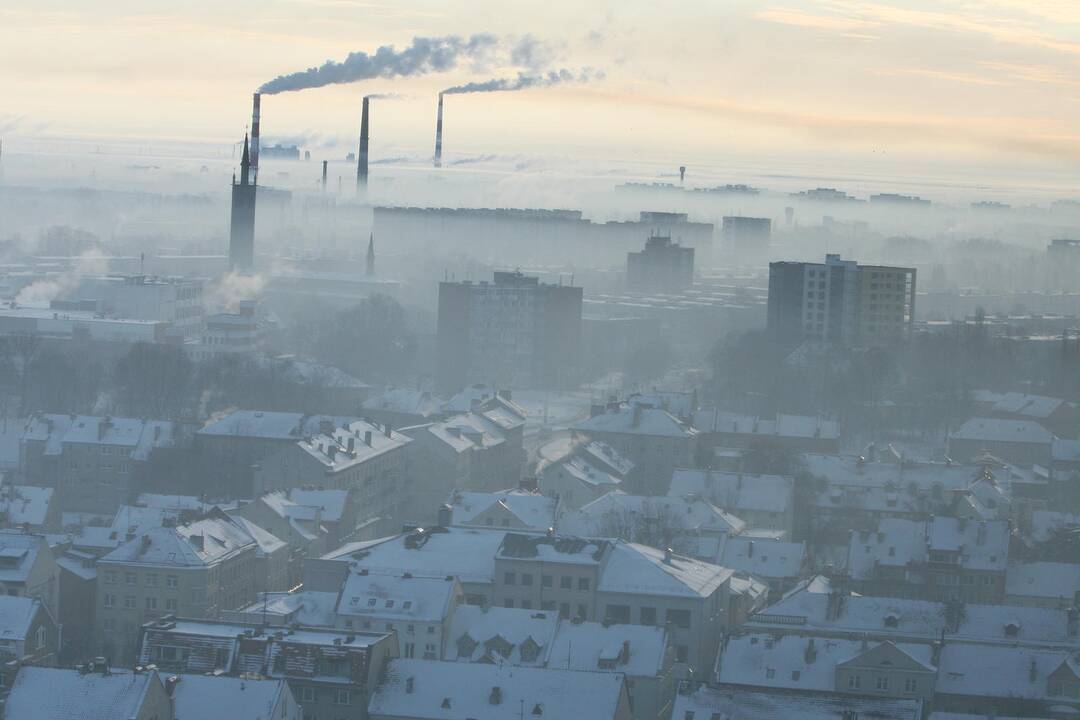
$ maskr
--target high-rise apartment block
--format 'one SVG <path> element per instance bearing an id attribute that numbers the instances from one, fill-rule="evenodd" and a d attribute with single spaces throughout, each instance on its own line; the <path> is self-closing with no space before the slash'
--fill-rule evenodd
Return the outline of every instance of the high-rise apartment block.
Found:
<path id="1" fill-rule="evenodd" d="M 695 251 L 693 247 L 684 247 L 677 242 L 672 242 L 670 235 L 657 234 L 648 238 L 644 250 L 627 254 L 626 290 L 644 292 L 677 292 L 692 286 L 694 271 L 694 257 Z"/>
<path id="2" fill-rule="evenodd" d="M 913 324 L 916 286 L 916 270 L 912 268 L 877 266 L 859 266 L 855 261 L 841 260 L 840 255 L 828 254 L 825 263 L 775 262 L 770 264 L 767 321 L 769 334 L 778 341 L 793 343 L 808 339 L 850 344 L 875 344 L 907 337 Z"/>

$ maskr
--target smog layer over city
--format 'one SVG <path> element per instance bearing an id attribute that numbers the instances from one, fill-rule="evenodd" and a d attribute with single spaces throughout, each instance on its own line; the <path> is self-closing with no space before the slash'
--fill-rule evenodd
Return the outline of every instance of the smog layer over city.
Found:
<path id="1" fill-rule="evenodd" d="M 456 0 L 238 0 L 228 2 L 0 0 L 0 719 L 35 720 L 1073 720 L 1080 717 L 1080 27 L 1077 0 L 686 0 L 680 3 Z"/>

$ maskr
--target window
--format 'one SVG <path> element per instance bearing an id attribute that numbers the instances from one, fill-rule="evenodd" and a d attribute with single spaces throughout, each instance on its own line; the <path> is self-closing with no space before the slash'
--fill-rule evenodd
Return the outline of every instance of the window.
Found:
<path id="1" fill-rule="evenodd" d="M 911 678 L 905 679 L 905 692 L 910 693 L 915 693 L 918 689 L 917 684 L 917 680 Z"/>
<path id="2" fill-rule="evenodd" d="M 103 600 L 103 604 L 105 608 L 111 608 L 115 607 L 115 602 L 116 596 L 111 594 L 105 594 Z"/>
<path id="3" fill-rule="evenodd" d="M 552 587 L 553 583 L 553 577 L 550 575 L 541 575 L 541 586 L 547 588 Z"/>
<path id="4" fill-rule="evenodd" d="M 686 629 L 690 628 L 690 620 L 691 616 L 689 610 L 668 609 L 666 612 L 666 622 L 672 624 L 676 627 Z"/>
<path id="5" fill-rule="evenodd" d="M 427 627 L 427 633 L 430 634 L 435 634 L 435 626 L 431 625 L 430 625 L 428 626 Z"/>
<path id="6" fill-rule="evenodd" d="M 178 604 L 176 598 L 166 598 L 165 605 L 166 611 L 171 612 L 176 612 Z"/>
<path id="7" fill-rule="evenodd" d="M 578 591 L 589 591 L 590 587 L 590 579 L 587 577 L 582 577 L 578 579 Z"/>
<path id="8" fill-rule="evenodd" d="M 656 624 L 657 612 L 655 607 L 640 607 L 640 625 L 655 626 Z"/>
<path id="9" fill-rule="evenodd" d="M 436 646 L 431 643 L 425 644 L 424 659 L 431 660 L 436 659 Z"/>
<path id="10" fill-rule="evenodd" d="M 110 584 L 115 584 L 117 581 L 117 572 L 110 570 L 104 573 L 104 577 L 105 583 Z"/>
<path id="11" fill-rule="evenodd" d="M 125 583 L 129 585 L 135 585 L 137 582 L 137 577 L 135 573 L 131 572 L 127 572 L 125 575 Z"/>
<path id="12" fill-rule="evenodd" d="M 570 608 L 569 603 L 564 602 L 559 604 L 559 612 L 560 618 L 565 619 L 569 619 L 570 615 Z"/>
<path id="13" fill-rule="evenodd" d="M 541 610 L 548 611 L 555 611 L 556 607 L 555 601 L 548 600 L 541 602 Z"/>
<path id="14" fill-rule="evenodd" d="M 415 630 L 415 626 L 413 624 L 409 624 L 406 626 L 406 630 L 407 634 L 414 634 Z"/>
<path id="15" fill-rule="evenodd" d="M 773 668 L 766 668 L 766 679 L 773 679 L 775 676 L 775 669 Z"/>
<path id="16" fill-rule="evenodd" d="M 608 604 L 606 608 L 605 617 L 608 622 L 619 624 L 626 624 L 630 623 L 630 606 L 626 605 L 618 605 Z"/>
<path id="17" fill-rule="evenodd" d="M 413 658 L 415 655 L 415 643 L 409 642 L 405 643 L 404 650 L 404 657 L 409 658 Z"/>
<path id="18" fill-rule="evenodd" d="M 582 619 L 587 619 L 588 615 L 586 606 L 583 604 L 577 604 L 577 616 Z"/>
<path id="19" fill-rule="evenodd" d="M 504 601 L 504 607 L 509 608 L 513 608 L 515 607 L 515 603 L 514 599 L 510 598 L 506 598 Z"/>
<path id="20" fill-rule="evenodd" d="M 513 572 L 506 572 L 504 575 L 504 585 L 516 585 L 516 574 Z"/>
<path id="21" fill-rule="evenodd" d="M 44 649 L 47 641 L 47 632 L 45 626 L 41 625 L 36 629 L 35 638 L 37 650 Z"/>
<path id="22" fill-rule="evenodd" d="M 146 610 L 157 610 L 157 597 L 145 597 L 145 606 Z"/>
<path id="23" fill-rule="evenodd" d="M 114 618 L 105 618 L 103 621 L 103 629 L 106 631 L 115 631 L 116 622 Z"/>
<path id="24" fill-rule="evenodd" d="M 159 578 L 158 574 L 154 573 L 150 573 L 145 576 L 145 581 L 147 586 L 157 586 L 159 582 Z"/>
<path id="25" fill-rule="evenodd" d="M 572 588 L 572 578 L 568 576 L 560 576 L 560 588 L 568 590 Z"/>
<path id="26" fill-rule="evenodd" d="M 533 582 L 533 575 L 530 573 L 523 573 L 521 577 L 522 585 L 525 586 L 532 586 Z"/>
<path id="27" fill-rule="evenodd" d="M 862 675 L 849 675 L 847 681 L 848 690 L 857 690 L 862 687 Z"/>
<path id="28" fill-rule="evenodd" d="M 334 703 L 338 705 L 350 705 L 351 695 L 349 690 L 335 690 Z"/>
<path id="29" fill-rule="evenodd" d="M 174 588 L 178 587 L 178 576 L 174 575 L 166 575 L 166 586 L 170 588 Z"/>
<path id="30" fill-rule="evenodd" d="M 878 676 L 876 679 L 876 689 L 880 691 L 887 691 L 889 687 L 889 680 L 887 676 Z"/>
<path id="31" fill-rule="evenodd" d="M 132 595 L 128 595 L 124 597 L 124 607 L 127 609 L 136 609 L 136 597 Z"/>
<path id="32" fill-rule="evenodd" d="M 314 687 L 304 686 L 299 689 L 300 691 L 298 701 L 301 702 L 314 702 L 316 699 L 316 691 Z"/>

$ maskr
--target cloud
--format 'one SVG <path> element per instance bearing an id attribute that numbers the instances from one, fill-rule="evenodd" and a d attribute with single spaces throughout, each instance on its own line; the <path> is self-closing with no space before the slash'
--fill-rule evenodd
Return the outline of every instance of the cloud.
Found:
<path id="1" fill-rule="evenodd" d="M 1005 84 L 1002 81 L 987 77 L 959 72 L 951 72 L 920 68 L 887 68 L 877 71 L 879 75 L 890 76 L 910 76 L 956 83 L 986 86 L 999 86 Z"/>
<path id="2" fill-rule="evenodd" d="M 880 27 L 880 23 L 874 21 L 842 16 L 814 14 L 797 10 L 778 8 L 773 8 L 758 12 L 754 17 L 768 22 L 822 30 L 834 31 L 843 33 Z"/>

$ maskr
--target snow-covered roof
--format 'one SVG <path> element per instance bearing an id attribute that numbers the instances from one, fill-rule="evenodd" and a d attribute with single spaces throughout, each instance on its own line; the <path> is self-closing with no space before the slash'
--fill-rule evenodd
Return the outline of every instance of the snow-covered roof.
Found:
<path id="1" fill-rule="evenodd" d="M 266 679 L 258 680 L 225 676 L 214 676 L 185 674 L 179 676 L 172 693 L 173 703 L 173 717 L 180 719 L 195 718 L 202 720 L 231 720 L 242 717 L 252 720 L 274 720 L 282 716 L 274 714 L 283 704 L 285 695 L 288 691 L 286 681 Z"/>
<path id="2" fill-rule="evenodd" d="M 556 630 L 560 624 L 557 612 L 490 606 L 462 605 L 456 607 L 444 649 L 444 660 L 455 661 L 508 663 L 513 665 L 544 666 L 548 661 Z M 522 648 L 530 639 L 535 645 L 535 657 L 522 657 Z"/>
<path id="3" fill-rule="evenodd" d="M 1039 700 L 1046 698 L 1048 688 L 1047 677 L 1072 657 L 1072 651 L 1035 649 L 1022 645 L 1017 646 L 964 643 L 946 643 L 941 651 L 938 676 L 935 690 L 937 694 L 968 695 L 982 698 L 993 697 Z"/>
<path id="4" fill-rule="evenodd" d="M 206 512 L 216 504 L 205 502 L 197 496 L 166 494 L 140 493 L 137 497 L 134 505 L 151 508 L 159 508 L 177 511 L 182 510 L 188 510 L 200 512 Z"/>
<path id="5" fill-rule="evenodd" d="M 929 552 L 939 551 L 960 553 L 962 566 L 968 569 L 998 571 L 1004 571 L 1007 565 L 1010 536 L 1010 526 L 1007 520 L 970 521 L 956 518 L 939 516 L 933 518 L 927 525 L 927 544 Z"/>
<path id="6" fill-rule="evenodd" d="M 341 520 L 348 498 L 349 490 L 298 488 L 289 488 L 288 493 L 288 498 L 298 505 L 315 507 L 319 508 L 322 520 L 328 522 L 336 522 Z"/>
<path id="7" fill-rule="evenodd" d="M 993 413 L 1020 415 L 1037 419 L 1045 419 L 1051 417 L 1061 406 L 1072 405 L 1060 398 L 1016 392 L 1008 392 L 997 396 L 991 409 Z"/>
<path id="8" fill-rule="evenodd" d="M 806 453 L 801 456 L 806 471 L 828 481 L 830 488 L 881 488 L 908 495 L 912 487 L 926 494 L 936 485 L 943 490 L 957 490 L 965 488 L 979 475 L 979 466 L 948 463 L 914 462 L 885 462 L 863 461 L 859 456 Z"/>
<path id="9" fill-rule="evenodd" d="M 231 522 L 237 526 L 254 540 L 257 546 L 260 555 L 266 555 L 271 554 L 285 547 L 287 543 L 277 537 L 252 521 L 239 516 L 230 516 Z"/>
<path id="10" fill-rule="evenodd" d="M 26 524 L 39 527 L 45 523 L 54 492 L 53 488 L 34 486 L 14 485 L 4 485 L 0 492 L 0 514 L 4 514 L 7 524 L 14 526 Z"/>
<path id="11" fill-rule="evenodd" d="M 270 619 L 270 624 L 281 625 L 295 622 L 308 627 L 333 627 L 335 623 L 335 610 L 339 597 L 339 593 L 302 590 L 297 592 L 271 592 L 259 593 L 258 599 L 247 606 L 235 611 L 227 611 L 222 614 L 224 619 L 242 619 L 246 622 L 261 622 L 264 617 Z"/>
<path id="12" fill-rule="evenodd" d="M 454 491 L 448 501 L 452 508 L 452 516 L 451 523 L 455 525 L 489 525 L 482 516 L 492 510 L 510 513 L 529 529 L 545 530 L 555 524 L 556 499 L 534 492 L 516 489 L 491 492 Z"/>
<path id="13" fill-rule="evenodd" d="M 606 625 L 594 622 L 560 622 L 550 654 L 549 666 L 583 671 L 620 672 L 628 676 L 653 677 L 662 674 L 666 667 L 666 660 L 669 650 L 667 631 L 662 627 L 627 624 L 614 624 Z"/>
<path id="14" fill-rule="evenodd" d="M 0 640 L 8 641 L 22 639 L 27 636 L 34 617 L 41 606 L 39 600 L 29 597 L 9 596 L 0 596 Z"/>
<path id="15" fill-rule="evenodd" d="M 535 560 L 561 563 L 599 566 L 606 556 L 612 543 L 607 540 L 586 539 L 570 536 L 553 536 L 515 532 L 506 533 L 495 557 L 514 560 Z"/>
<path id="16" fill-rule="evenodd" d="M 1070 463 L 1080 463 L 1080 440 L 1061 438 L 1054 438 L 1051 444 L 1051 455 L 1053 460 L 1057 462 Z"/>
<path id="17" fill-rule="evenodd" d="M 125 720 L 137 718 L 152 684 L 160 682 L 156 672 L 135 673 L 114 668 L 108 675 L 101 672 L 81 673 L 75 670 L 32 666 L 25 666 L 19 669 L 4 708 L 6 718 L 48 718 L 52 720 Z"/>
<path id="18" fill-rule="evenodd" d="M 1002 442 L 1050 445 L 1055 435 L 1035 421 L 977 417 L 965 422 L 950 435 L 950 439 L 989 442 Z"/>
<path id="19" fill-rule="evenodd" d="M 0 535 L 0 581 L 7 582 L 26 582 L 30 572 L 36 563 L 38 554 L 47 543 L 44 536 L 32 534 L 26 534 L 16 530 L 1 530 Z"/>
<path id="20" fill-rule="evenodd" d="M 587 434 L 596 432 L 603 433 L 615 433 L 682 438 L 691 438 L 698 434 L 696 430 L 665 410 L 635 404 L 630 406 L 604 412 L 574 424 L 573 430 Z"/>
<path id="21" fill-rule="evenodd" d="M 154 448 L 175 447 L 181 439 L 182 431 L 180 425 L 169 421 L 130 418 L 53 414 L 37 414 L 28 420 L 23 436 L 24 441 L 45 442 L 45 455 L 57 455 L 62 453 L 64 446 L 69 444 L 118 446 L 129 449 L 129 457 L 135 460 L 147 460 Z"/>
<path id="22" fill-rule="evenodd" d="M 674 471 L 668 495 L 680 497 L 692 494 L 700 495 L 716 505 L 736 513 L 744 511 L 784 513 L 791 507 L 793 492 L 793 479 L 787 476 L 767 475 L 757 475 L 733 472 L 686 469 L 678 469 Z"/>
<path id="23" fill-rule="evenodd" d="M 775 419 L 770 419 L 724 412 L 714 408 L 696 411 L 693 416 L 693 426 L 702 432 L 751 435 L 763 437 L 814 438 L 834 440 L 839 438 L 839 424 L 835 421 L 819 417 L 784 414 L 778 414 Z"/>
<path id="24" fill-rule="evenodd" d="M 603 570 L 598 586 L 598 591 L 605 592 L 659 596 L 709 597 L 726 583 L 734 572 L 730 569 L 674 554 L 667 560 L 664 551 L 633 543 L 618 542 L 613 545 L 611 554 Z"/>
<path id="25" fill-rule="evenodd" d="M 741 519 L 696 496 L 673 497 L 628 495 L 618 491 L 610 492 L 572 512 L 565 514 L 559 521 L 559 532 L 585 536 L 604 536 L 617 535 L 627 540 L 639 540 L 634 535 L 638 525 L 637 520 L 650 518 L 678 533 L 695 533 L 700 532 L 737 534 L 745 529 L 746 525 Z"/>
<path id="26" fill-rule="evenodd" d="M 810 637 L 769 633 L 742 633 L 728 637 L 718 656 L 716 671 L 717 683 L 827 692 L 836 690 L 835 684 L 837 666 L 860 657 L 884 644 L 894 647 L 910 659 L 913 669 L 931 672 L 935 669 L 932 660 L 933 648 L 928 644 L 879 642 L 830 637 Z"/>
<path id="27" fill-rule="evenodd" d="M 1080 564 L 1051 562 L 1009 563 L 1006 573 L 1006 595 L 1021 597 L 1036 597 L 1048 599 L 1060 599 L 1070 604 L 1080 592 Z"/>
<path id="28" fill-rule="evenodd" d="M 146 530 L 133 539 L 124 543 L 101 559 L 102 563 L 144 564 L 174 566 L 203 566 L 216 564 L 256 546 L 255 540 L 245 531 L 230 521 L 217 518 L 206 518 L 189 524 L 170 527 L 157 527 Z"/>
<path id="29" fill-rule="evenodd" d="M 413 440 L 409 437 L 383 426 L 360 420 L 349 423 L 346 427 L 339 426 L 301 440 L 297 443 L 298 447 L 319 463 L 323 465 L 328 473 L 341 472 L 378 456 L 405 446 Z"/>
<path id="30" fill-rule="evenodd" d="M 797 693 L 778 693 L 774 691 L 758 691 L 740 688 L 712 688 L 702 684 L 692 692 L 681 692 L 675 696 L 673 720 L 740 720 L 744 718 L 756 720 L 834 720 L 848 716 L 849 711 L 859 718 L 873 718 L 877 720 L 919 720 L 922 716 L 922 702 L 914 699 L 866 698 L 853 696 L 849 694 Z"/>
<path id="31" fill-rule="evenodd" d="M 442 577 L 448 575 L 456 576 L 461 582 L 487 584 L 492 582 L 494 570 L 494 558 L 506 534 L 495 530 L 464 528 L 436 529 L 421 532 L 415 531 L 373 541 L 348 544 L 323 556 L 327 559 L 341 559 L 355 562 L 357 567 L 390 574 L 410 572 L 417 576 Z"/>
<path id="32" fill-rule="evenodd" d="M 1006 520 L 970 520 L 947 517 L 935 517 L 928 521 L 885 518 L 879 521 L 877 531 L 853 531 L 850 536 L 848 558 L 848 570 L 853 578 L 868 579 L 877 565 L 899 567 L 927 562 L 930 552 L 955 553 L 959 555 L 959 566 L 968 569 L 995 571 L 1004 571 L 1007 565 L 1010 529 Z"/>
<path id="33" fill-rule="evenodd" d="M 339 616 L 352 616 L 368 619 L 409 621 L 441 623 L 449 613 L 457 586 L 452 580 L 445 577 L 419 577 L 408 574 L 384 574 L 353 570 L 347 577 L 342 589 L 336 611 Z"/>
<path id="34" fill-rule="evenodd" d="M 385 678 L 372 693 L 368 709 L 369 715 L 438 720 L 520 720 L 522 710 L 525 716 L 557 719 L 584 718 L 603 720 L 616 717 L 624 691 L 624 680 L 621 674 L 585 672 L 550 668 L 537 668 L 481 663 L 445 663 L 413 659 L 394 659 L 387 664 Z"/>
<path id="35" fill-rule="evenodd" d="M 732 535 L 724 538 L 716 562 L 720 565 L 742 573 L 746 573 L 764 578 L 798 578 L 801 573 L 805 555 L 805 544 L 801 542 L 789 542 L 772 539 Z"/>
<path id="36" fill-rule="evenodd" d="M 236 410 L 223 417 L 213 420 L 197 432 L 201 435 L 212 436 L 229 436 L 253 439 L 286 440 L 298 440 L 321 433 L 324 429 L 345 427 L 359 419 L 354 417 L 322 415 L 310 415 L 298 413 L 251 410 Z"/>

